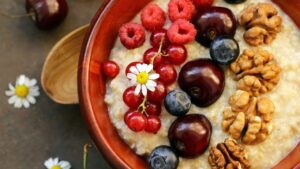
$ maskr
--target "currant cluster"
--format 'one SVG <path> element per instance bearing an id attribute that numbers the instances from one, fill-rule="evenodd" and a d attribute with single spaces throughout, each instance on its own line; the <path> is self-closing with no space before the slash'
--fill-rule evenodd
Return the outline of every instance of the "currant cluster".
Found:
<path id="1" fill-rule="evenodd" d="M 125 113 L 124 120 L 128 127 L 135 132 L 144 131 L 151 133 L 156 133 L 160 128 L 161 122 L 158 116 L 160 115 L 162 103 L 167 94 L 167 86 L 176 82 L 177 74 L 175 67 L 184 63 L 187 57 L 187 51 L 184 45 L 185 44 L 194 40 L 196 35 L 196 31 L 193 25 L 189 22 L 194 14 L 195 10 L 193 3 L 189 0 L 170 0 L 169 7 L 168 16 L 173 23 L 171 25 L 168 30 L 164 29 L 163 27 L 166 21 L 166 14 L 158 5 L 151 3 L 144 8 L 141 13 L 141 25 L 136 23 L 128 23 L 122 26 L 119 32 L 120 42 L 128 49 L 133 49 L 142 45 L 145 40 L 145 32 L 146 30 L 151 32 L 150 42 L 152 47 L 145 51 L 144 53 L 142 62 L 133 62 L 128 65 L 125 72 L 126 74 L 130 73 L 130 68 L 139 64 L 144 63 L 153 65 L 153 72 L 159 74 L 159 79 L 155 82 L 157 83 L 154 92 L 148 91 L 147 96 L 143 96 L 142 94 L 135 95 L 135 86 L 127 88 L 124 92 L 123 99 L 129 110 Z"/>

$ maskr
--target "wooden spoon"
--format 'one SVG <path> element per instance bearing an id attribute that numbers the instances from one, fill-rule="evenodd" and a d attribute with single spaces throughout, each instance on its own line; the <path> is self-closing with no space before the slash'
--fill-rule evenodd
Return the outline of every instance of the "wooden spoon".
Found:
<path id="1" fill-rule="evenodd" d="M 56 102 L 62 104 L 76 104 L 80 101 L 78 100 L 77 81 L 77 70 L 81 48 L 85 35 L 90 25 L 85 25 L 73 31 L 64 37 L 58 42 L 55 45 L 51 50 L 48 55 L 43 68 L 41 76 L 41 83 L 44 90 L 51 99 Z"/>

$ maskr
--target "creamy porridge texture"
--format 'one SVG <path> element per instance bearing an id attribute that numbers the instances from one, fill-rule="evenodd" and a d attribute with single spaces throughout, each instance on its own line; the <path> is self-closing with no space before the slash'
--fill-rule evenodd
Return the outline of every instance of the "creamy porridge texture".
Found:
<path id="1" fill-rule="evenodd" d="M 270 168 L 291 151 L 296 144 L 300 135 L 300 106 L 299 102 L 300 94 L 300 79 L 298 76 L 300 73 L 300 34 L 298 29 L 286 14 L 279 9 L 278 10 L 283 19 L 283 24 L 282 31 L 277 34 L 277 38 L 269 45 L 260 46 L 273 54 L 275 59 L 282 69 L 281 80 L 274 90 L 265 95 L 272 100 L 276 108 L 273 118 L 273 131 L 264 142 L 256 145 L 250 145 L 246 147 L 251 168 L 258 169 Z M 148 39 L 143 46 L 133 50 L 127 50 L 118 39 L 110 55 L 110 59 L 116 61 L 120 67 L 120 74 L 110 82 L 107 83 L 107 90 L 105 100 L 108 106 L 111 120 L 118 130 L 120 135 L 138 155 L 148 154 L 156 147 L 160 145 L 169 145 L 168 136 L 168 129 L 176 117 L 172 116 L 163 109 L 161 116 L 162 126 L 160 130 L 156 135 L 143 132 L 135 133 L 128 128 L 124 122 L 124 114 L 128 109 L 122 99 L 123 91 L 129 86 L 129 82 L 125 74 L 125 69 L 128 64 L 135 61 L 142 61 L 143 52 L 151 47 Z M 236 90 L 236 82 L 233 78 L 234 74 L 226 68 L 225 70 L 226 82 L 224 92 L 217 102 L 206 108 L 200 108 L 193 105 L 188 114 L 194 113 L 203 114 L 211 121 L 213 129 L 210 146 L 214 146 L 218 143 L 224 141 L 229 135 L 223 131 L 221 125 L 223 117 L 222 114 L 224 108 L 228 106 L 228 99 Z M 209 154 L 207 150 L 204 154 L 194 159 L 180 159 L 179 168 L 186 169 L 205 169 L 210 168 L 207 159 Z M 199 58 L 205 58 L 209 57 L 209 51 L 195 41 L 185 45 L 188 52 L 187 62 Z M 226 3 L 222 0 L 216 0 L 214 5 L 230 8 L 237 16 L 243 9 L 251 3 L 266 2 L 272 2 L 268 0 L 248 0 L 244 3 L 237 5 L 231 5 Z M 244 31 L 242 27 L 238 27 L 235 38 L 239 43 L 241 51 L 248 48 L 253 48 L 246 44 L 243 38 Z M 168 0 L 154 0 L 162 9 L 167 10 Z M 177 83 L 168 88 L 173 89 L 178 88 Z M 133 21 L 140 22 L 139 15 Z M 181 68 L 177 68 L 178 73 Z M 171 24 L 168 20 L 167 25 Z M 146 37 L 149 38 L 149 32 Z"/>

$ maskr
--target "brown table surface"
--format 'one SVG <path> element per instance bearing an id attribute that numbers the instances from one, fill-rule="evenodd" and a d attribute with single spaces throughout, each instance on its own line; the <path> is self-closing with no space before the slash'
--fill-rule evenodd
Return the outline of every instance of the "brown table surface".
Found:
<path id="1" fill-rule="evenodd" d="M 102 0 L 67 0 L 69 5 L 69 12 L 68 16 L 62 24 L 54 30 L 48 31 L 42 31 L 36 28 L 32 21 L 29 18 L 15 19 L 8 18 L 0 15 L 0 169 L 44 169 L 43 162 L 50 157 L 59 157 L 72 163 L 73 169 L 82 169 L 82 148 L 85 143 L 93 143 L 89 136 L 81 114 L 78 105 L 66 106 L 57 104 L 50 100 L 42 90 L 37 103 L 28 109 L 16 109 L 7 103 L 7 98 L 4 93 L 7 90 L 9 82 L 14 82 L 16 77 L 21 74 L 25 74 L 33 78 L 39 79 L 44 61 L 49 51 L 55 43 L 57 41 L 66 34 L 76 28 L 89 22 L 102 3 Z M 24 7 L 25 0 L 0 0 L 0 11 L 12 14 L 22 14 L 25 12 Z M 110 168 L 98 151 L 94 147 L 89 151 L 88 165 L 88 169 L 106 169 Z"/>

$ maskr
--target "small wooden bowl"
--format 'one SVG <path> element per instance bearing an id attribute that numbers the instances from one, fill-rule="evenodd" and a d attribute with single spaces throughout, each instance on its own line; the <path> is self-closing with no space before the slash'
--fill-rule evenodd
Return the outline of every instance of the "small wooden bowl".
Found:
<path id="1" fill-rule="evenodd" d="M 78 77 L 80 102 L 83 113 L 91 135 L 97 146 L 102 152 L 113 168 L 123 169 L 138 169 L 147 168 L 145 160 L 133 152 L 127 144 L 125 144 L 118 134 L 115 128 L 110 121 L 107 109 L 103 99 L 106 91 L 105 86 L 106 80 L 100 72 L 102 63 L 108 59 L 111 50 L 117 37 L 118 31 L 121 25 L 131 20 L 150 0 L 138 0 L 133 3 L 129 3 L 128 0 L 106 0 L 101 8 L 100 8 L 92 21 L 90 30 L 83 46 L 79 67 Z M 300 1 L 296 0 L 274 0 L 274 2 L 280 5 L 284 11 L 292 17 L 300 28 Z M 296 165 L 299 160 L 300 162 L 300 144 L 291 154 L 275 167 L 275 169 L 289 169 Z"/>
<path id="2" fill-rule="evenodd" d="M 80 53 L 82 44 L 86 33 L 88 29 L 89 25 L 85 25 L 71 32 L 56 43 L 49 53 L 45 62 L 43 68 L 41 76 L 41 83 L 44 90 L 49 97 L 54 101 L 58 103 L 65 104 L 78 104 L 79 100 L 78 98 L 77 81 L 77 72 Z"/>

